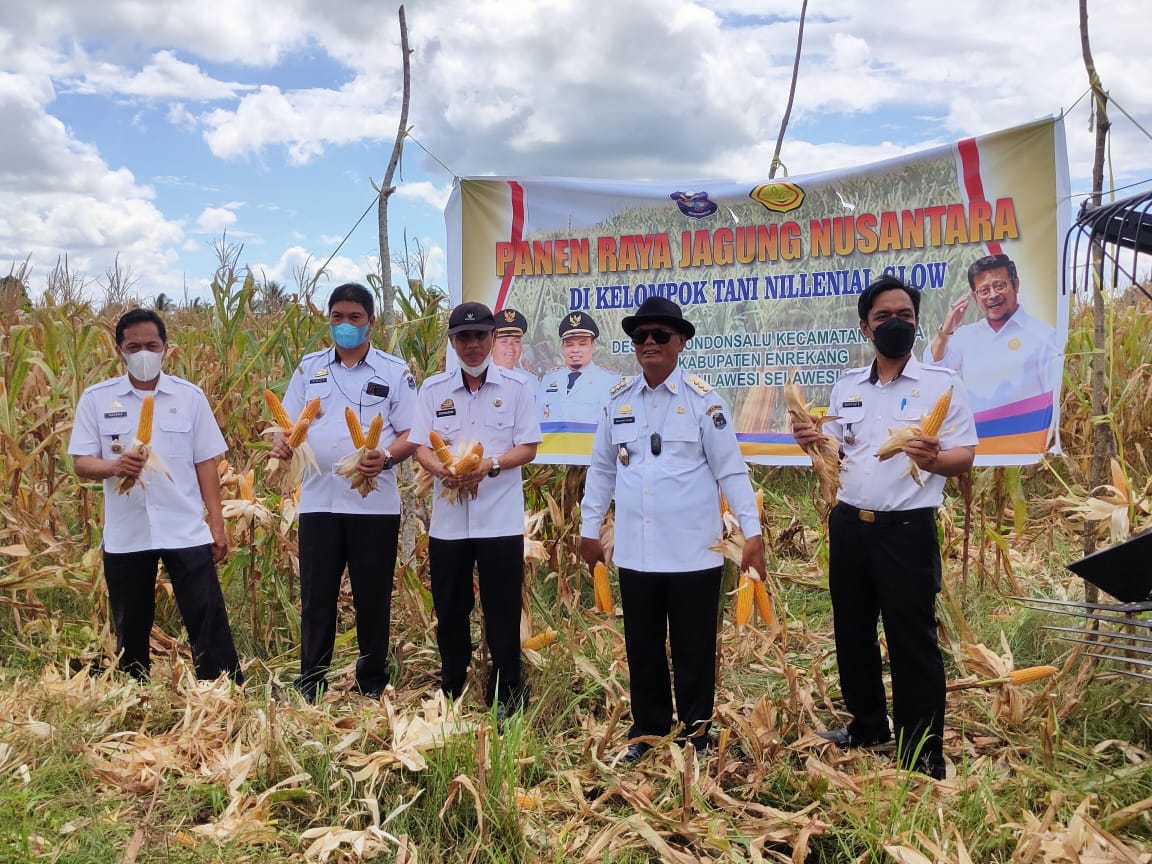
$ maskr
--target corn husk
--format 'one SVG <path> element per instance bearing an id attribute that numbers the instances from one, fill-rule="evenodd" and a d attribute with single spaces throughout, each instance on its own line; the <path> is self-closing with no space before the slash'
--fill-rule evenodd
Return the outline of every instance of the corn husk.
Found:
<path id="1" fill-rule="evenodd" d="M 451 465 L 445 465 L 452 476 L 461 476 L 471 472 L 478 466 L 483 457 L 483 445 L 478 441 L 460 443 L 452 456 Z M 456 505 L 466 498 L 473 501 L 478 493 L 478 486 L 470 489 L 450 488 L 442 485 L 440 494 L 450 505 Z M 438 452 L 438 456 L 443 462 L 444 457 Z"/>
<path id="2" fill-rule="evenodd" d="M 951 400 L 952 390 L 951 385 L 940 397 L 929 416 L 922 416 L 919 422 L 900 427 L 889 428 L 889 436 L 880 446 L 875 454 L 881 461 L 885 461 L 903 452 L 903 447 L 914 438 L 925 434 L 925 428 L 936 427 L 934 434 L 939 433 L 939 427 L 942 422 L 942 414 L 946 412 Z M 909 474 L 917 485 L 924 486 L 924 480 L 919 467 L 909 458 Z"/>
<path id="3" fill-rule="evenodd" d="M 836 503 L 839 484 L 840 447 L 838 439 L 824 432 L 816 443 L 801 447 L 811 460 L 819 484 L 821 497 L 830 507 Z M 811 423 L 813 419 L 799 387 L 789 381 L 783 386 L 784 397 L 790 422 L 793 427 L 798 423 Z M 815 419 L 817 428 L 837 417 L 826 415 Z"/>
<path id="4" fill-rule="evenodd" d="M 374 417 L 367 433 L 359 427 L 359 421 L 350 410 L 346 412 L 346 419 L 353 444 L 361 442 L 352 453 L 338 461 L 334 473 L 348 478 L 352 487 L 364 498 L 378 488 L 377 478 L 364 475 L 359 468 L 360 461 L 369 451 L 377 448 L 383 422 L 382 415 L 378 414 Z"/>

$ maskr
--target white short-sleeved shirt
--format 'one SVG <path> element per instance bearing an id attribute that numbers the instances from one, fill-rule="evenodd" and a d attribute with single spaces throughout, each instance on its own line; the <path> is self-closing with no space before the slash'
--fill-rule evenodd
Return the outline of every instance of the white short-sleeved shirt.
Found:
<path id="1" fill-rule="evenodd" d="M 643 572 L 688 572 L 720 566 L 723 556 L 710 548 L 721 539 L 720 492 L 724 493 L 747 538 L 760 534 L 755 498 L 726 403 L 708 384 L 678 368 L 656 388 L 650 388 L 642 375 L 620 381 L 612 388 L 598 423 L 581 508 L 583 537 L 597 538 L 611 499 L 615 498 L 614 564 Z M 652 454 L 652 433 L 661 435 L 660 454 Z"/>
<path id="2" fill-rule="evenodd" d="M 986 319 L 959 327 L 948 340 L 944 356 L 939 360 L 933 360 L 930 345 L 924 356 L 924 363 L 955 369 L 965 383 L 974 412 L 984 411 L 1057 390 L 1061 373 L 1062 355 L 1054 329 L 1018 308 L 998 331 L 994 331 Z"/>
<path id="3" fill-rule="evenodd" d="M 153 392 L 154 402 L 152 450 L 166 465 L 172 480 L 148 466 L 141 476 L 145 484 L 136 483 L 126 495 L 116 492 L 117 477 L 104 479 L 104 520 L 103 549 L 111 554 L 164 549 L 182 549 L 212 543 L 211 533 L 205 521 L 203 500 L 195 469 L 196 464 L 217 458 L 228 449 L 202 389 L 185 380 L 161 373 Z M 80 397 L 68 450 L 70 455 L 115 459 L 131 446 L 136 434 L 143 398 L 125 375 L 87 387 Z"/>
<path id="4" fill-rule="evenodd" d="M 823 430 L 841 440 L 844 455 L 841 463 L 839 501 L 862 509 L 885 511 L 937 507 L 941 505 L 946 478 L 922 471 L 923 486 L 918 486 L 909 473 L 910 458 L 901 453 L 883 462 L 874 455 L 888 437 L 890 429 L 920 422 L 921 417 L 931 412 L 939 397 L 951 384 L 953 391 L 950 406 L 938 436 L 942 450 L 960 446 L 974 446 L 978 443 L 972 411 L 963 382 L 951 369 L 925 365 L 910 357 L 903 371 L 891 382 L 881 385 L 874 379 L 873 366 L 847 370 L 834 385 L 830 397 L 829 414 L 840 418 L 824 424 Z"/>
<path id="5" fill-rule="evenodd" d="M 336 463 L 355 451 L 345 417 L 345 407 L 351 407 L 366 431 L 377 412 L 385 420 L 379 447 L 385 449 L 410 427 L 416 404 L 415 382 L 403 360 L 373 347 L 356 366 L 349 368 L 340 362 L 333 347 L 305 355 L 292 377 L 283 402 L 289 416 L 297 417 L 307 403 L 318 396 L 321 400 L 321 413 L 310 425 L 306 438 L 316 456 L 321 473 L 307 472 L 303 481 L 298 512 L 379 515 L 397 515 L 401 512 L 395 469 L 384 470 L 377 476 L 377 489 L 363 498 L 348 479 L 335 473 Z"/>
<path id="6" fill-rule="evenodd" d="M 568 385 L 570 371 L 566 366 L 550 370 L 542 376 L 539 393 L 539 401 L 542 421 L 549 423 L 568 422 L 595 425 L 601 412 L 600 408 L 607 398 L 609 389 L 621 380 L 621 376 L 594 364 L 590 364 L 581 370 L 569 392 Z"/>
<path id="7" fill-rule="evenodd" d="M 485 456 L 498 458 L 519 444 L 537 444 L 542 440 L 531 384 L 490 363 L 483 384 L 473 393 L 466 387 L 460 370 L 451 370 L 428 378 L 420 389 L 418 406 L 409 437 L 409 442 L 430 447 L 429 431 L 437 430 L 453 453 L 461 443 L 477 441 L 483 443 Z M 463 499 L 453 506 L 441 495 L 442 487 L 438 478 L 433 492 L 434 501 L 429 532 L 431 537 L 444 540 L 473 539 L 522 535 L 524 528 L 524 506 L 521 468 L 504 469 L 496 478 L 485 478 L 480 482 L 476 500 Z"/>

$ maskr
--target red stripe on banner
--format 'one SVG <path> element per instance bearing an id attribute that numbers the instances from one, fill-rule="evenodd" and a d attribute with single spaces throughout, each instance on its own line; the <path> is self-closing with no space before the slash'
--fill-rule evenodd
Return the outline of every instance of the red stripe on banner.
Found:
<path id="1" fill-rule="evenodd" d="M 523 229 L 525 217 L 524 194 L 523 188 L 517 181 L 509 181 L 512 210 L 511 231 L 510 241 L 514 244 L 520 243 L 523 238 Z M 496 304 L 492 311 L 496 312 L 503 309 L 513 278 L 512 272 L 506 272 L 501 281 Z"/>
<path id="2" fill-rule="evenodd" d="M 988 203 L 985 197 L 980 169 L 980 156 L 975 138 L 969 138 L 958 141 L 957 146 L 961 161 L 964 185 L 970 205 L 976 203 Z M 985 244 L 990 254 L 1001 254 L 1002 250 L 999 241 L 990 241 Z"/>

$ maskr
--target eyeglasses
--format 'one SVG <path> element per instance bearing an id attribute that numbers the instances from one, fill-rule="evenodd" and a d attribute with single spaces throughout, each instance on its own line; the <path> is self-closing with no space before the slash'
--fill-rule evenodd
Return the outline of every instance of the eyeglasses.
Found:
<path id="1" fill-rule="evenodd" d="M 650 446 L 652 455 L 656 456 L 660 455 L 662 448 L 662 440 L 659 433 L 652 433 L 650 440 Z"/>
<path id="2" fill-rule="evenodd" d="M 633 344 L 638 346 L 647 343 L 649 336 L 657 345 L 663 345 L 668 343 L 674 334 L 670 330 L 658 329 L 650 329 L 634 330 L 630 337 Z"/>
<path id="3" fill-rule="evenodd" d="M 997 294 L 1004 294 L 1013 285 L 1010 281 L 999 280 L 981 286 L 979 289 L 974 289 L 973 292 L 978 298 L 984 299 L 989 297 L 993 292 Z"/>

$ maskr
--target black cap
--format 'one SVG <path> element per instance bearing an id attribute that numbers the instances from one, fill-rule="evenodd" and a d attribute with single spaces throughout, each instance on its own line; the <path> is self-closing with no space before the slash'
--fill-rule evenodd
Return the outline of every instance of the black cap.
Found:
<path id="1" fill-rule="evenodd" d="M 469 301 L 460 304 L 452 310 L 449 319 L 448 335 L 453 335 L 465 331 L 479 331 L 486 332 L 494 330 L 496 325 L 492 312 L 487 306 L 479 302 Z"/>
<path id="2" fill-rule="evenodd" d="M 586 335 L 596 339 L 599 335 L 599 329 L 596 323 L 588 314 L 581 312 L 574 312 L 565 316 L 560 320 L 558 332 L 561 339 L 569 336 Z"/>
<path id="3" fill-rule="evenodd" d="M 526 334 L 528 323 L 526 317 L 517 310 L 507 307 L 495 314 L 497 336 L 522 336 Z"/>
<path id="4" fill-rule="evenodd" d="M 663 324 L 671 327 L 688 338 L 692 338 L 695 333 L 695 327 L 683 317 L 681 307 L 672 301 L 660 296 L 649 296 L 640 306 L 634 315 L 623 318 L 621 324 L 625 333 L 630 336 L 637 327 L 644 324 Z"/>

